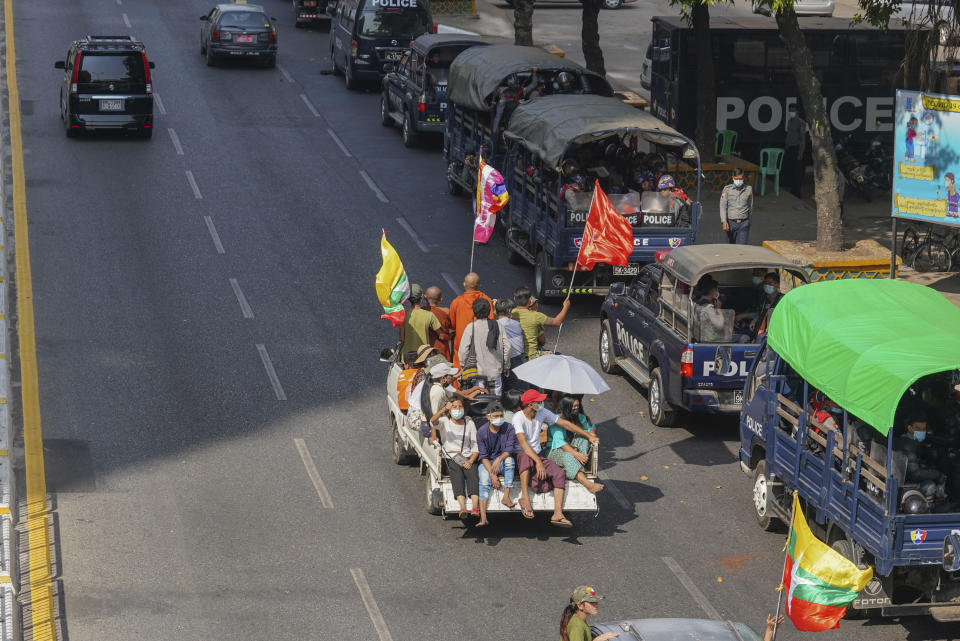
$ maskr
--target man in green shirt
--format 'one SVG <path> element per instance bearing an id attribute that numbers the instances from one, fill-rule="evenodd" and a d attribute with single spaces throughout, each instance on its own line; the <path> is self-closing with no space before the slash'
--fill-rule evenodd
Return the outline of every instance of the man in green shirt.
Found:
<path id="1" fill-rule="evenodd" d="M 528 287 L 522 286 L 516 289 L 513 296 L 516 307 L 510 316 L 520 323 L 523 333 L 526 359 L 532 359 L 541 355 L 540 347 L 544 341 L 543 330 L 544 326 L 559 326 L 563 323 L 570 305 L 569 298 L 564 300 L 560 313 L 554 317 L 549 317 L 545 314 L 538 311 L 538 302 Z"/>
<path id="2" fill-rule="evenodd" d="M 441 329 L 441 324 L 435 315 L 429 311 L 421 307 L 423 300 L 423 290 L 419 284 L 411 284 L 409 300 L 411 308 L 405 315 L 404 320 L 399 329 L 399 338 L 402 342 L 401 353 L 405 360 L 411 352 L 415 353 L 422 345 L 431 345 L 435 337 L 430 335 L 431 331 L 435 333 Z"/>

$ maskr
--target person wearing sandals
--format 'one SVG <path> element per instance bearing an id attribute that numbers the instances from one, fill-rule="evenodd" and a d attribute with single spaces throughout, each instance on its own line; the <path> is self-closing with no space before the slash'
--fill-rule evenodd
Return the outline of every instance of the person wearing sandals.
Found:
<path id="1" fill-rule="evenodd" d="M 533 389 L 529 389 L 521 395 L 521 410 L 514 415 L 512 422 L 519 447 L 517 458 L 517 466 L 521 480 L 521 492 L 520 505 L 523 516 L 528 519 L 534 518 L 529 492 L 542 493 L 552 490 L 554 498 L 554 511 L 550 521 L 552 525 L 568 528 L 573 525 L 563 514 L 562 509 L 566 480 L 565 472 L 558 465 L 541 454 L 541 433 L 545 430 L 547 425 L 555 423 L 570 431 L 581 435 L 592 441 L 598 440 L 596 435 L 587 432 L 582 428 L 542 407 L 542 403 L 548 396 Z"/>
<path id="2" fill-rule="evenodd" d="M 548 459 L 558 464 L 564 471 L 567 479 L 577 481 L 593 494 L 603 489 L 604 485 L 589 480 L 585 474 L 584 468 L 589 461 L 590 441 L 582 435 L 568 432 L 560 425 L 555 423 L 548 426 L 547 443 L 549 450 Z M 560 398 L 557 408 L 559 415 L 565 419 L 579 426 L 588 433 L 594 433 L 595 427 L 581 410 L 581 400 L 575 396 L 565 395 Z"/>
<path id="3" fill-rule="evenodd" d="M 471 515 L 479 517 L 479 485 L 477 461 L 479 455 L 476 428 L 471 418 L 465 416 L 464 403 L 459 398 L 455 398 L 444 405 L 431 419 L 431 443 L 437 443 L 438 437 L 441 442 L 441 454 L 446 460 L 453 491 L 459 505 L 459 518 L 464 519 L 469 515 L 466 506 L 466 496 L 469 492 L 472 505 Z"/>
<path id="4" fill-rule="evenodd" d="M 477 435 L 480 465 L 478 470 L 479 474 L 479 496 L 480 520 L 475 527 L 483 527 L 489 524 L 487 517 L 487 507 L 492 488 L 502 489 L 501 503 L 508 508 L 514 507 L 515 503 L 511 500 L 510 493 L 514 483 L 515 465 L 513 454 L 516 444 L 516 436 L 511 426 L 505 426 L 504 409 L 500 401 L 492 401 L 486 406 L 485 414 L 488 422 L 479 428 Z M 498 478 L 501 473 L 505 477 L 502 484 Z"/>
<path id="5" fill-rule="evenodd" d="M 608 632 L 594 637 L 586 621 L 587 617 L 592 616 L 598 613 L 598 602 L 605 597 L 597 592 L 592 586 L 579 586 L 573 592 L 569 603 L 563 611 L 560 625 L 561 641 L 609 641 L 619 636 L 618 632 Z"/>

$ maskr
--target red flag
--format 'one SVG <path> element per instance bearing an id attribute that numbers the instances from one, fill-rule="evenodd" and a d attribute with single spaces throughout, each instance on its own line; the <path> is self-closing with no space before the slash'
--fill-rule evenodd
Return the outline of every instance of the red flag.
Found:
<path id="1" fill-rule="evenodd" d="M 591 270 L 598 263 L 620 266 L 627 266 L 634 247 L 633 230 L 628 221 L 615 209 L 597 181 L 589 213 L 584 230 L 577 266 L 585 270 Z"/>

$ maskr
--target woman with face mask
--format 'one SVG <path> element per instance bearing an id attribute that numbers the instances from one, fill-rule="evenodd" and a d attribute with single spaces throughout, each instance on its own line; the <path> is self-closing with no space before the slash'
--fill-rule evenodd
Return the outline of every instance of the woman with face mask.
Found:
<path id="1" fill-rule="evenodd" d="M 441 442 L 441 455 L 446 461 L 453 491 L 459 505 L 459 519 L 467 519 L 466 496 L 468 492 L 471 500 L 472 509 L 469 514 L 479 518 L 479 487 L 478 472 L 476 463 L 479 455 L 477 439 L 477 431 L 472 419 L 466 416 L 463 401 L 457 398 L 446 403 L 432 418 L 430 443 Z"/>

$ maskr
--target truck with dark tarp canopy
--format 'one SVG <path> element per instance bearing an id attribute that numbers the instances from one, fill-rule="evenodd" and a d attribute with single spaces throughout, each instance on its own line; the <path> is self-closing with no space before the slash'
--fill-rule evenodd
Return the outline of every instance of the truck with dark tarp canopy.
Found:
<path id="1" fill-rule="evenodd" d="M 474 190 L 477 168 L 476 159 L 482 151 L 486 162 L 501 170 L 503 157 L 502 133 L 514 109 L 534 95 L 539 96 L 561 93 L 595 94 L 612 97 L 614 91 L 607 80 L 575 63 L 538 48 L 509 45 L 492 45 L 469 49 L 459 54 L 450 66 L 447 90 L 449 104 L 444 141 L 444 152 L 447 163 L 448 189 L 454 194 Z"/>
<path id="2" fill-rule="evenodd" d="M 535 289 L 539 298 L 559 297 L 567 294 L 592 198 L 594 185 L 600 184 L 612 203 L 633 227 L 634 247 L 628 266 L 597 265 L 592 271 L 576 273 L 572 293 L 607 295 L 611 281 L 627 280 L 639 273 L 640 264 L 652 262 L 656 251 L 694 243 L 700 216 L 700 183 L 698 178 L 692 205 L 676 212 L 668 199 L 653 191 L 638 192 L 633 180 L 643 158 L 658 153 L 668 169 L 681 165 L 700 176 L 700 156 L 692 141 L 648 113 L 628 106 L 616 98 L 590 95 L 554 95 L 536 99 L 515 108 L 504 136 L 507 147 L 503 172 L 510 199 L 505 220 L 507 248 L 512 262 L 535 265 Z M 566 193 L 571 177 L 561 168 L 576 163 L 584 186 L 582 191 Z"/>
<path id="3" fill-rule="evenodd" d="M 786 294 L 772 313 L 768 336 L 745 383 L 739 455 L 743 469 L 753 474 L 753 501 L 759 525 L 769 530 L 776 520 L 790 523 L 792 492 L 797 492 L 816 535 L 860 567 L 874 566 L 874 578 L 850 606 L 856 611 L 889 616 L 930 613 L 937 621 L 960 621 L 960 407 L 956 394 L 960 364 L 960 310 L 933 289 L 902 281 L 853 279 L 829 281 L 799 287 Z M 921 438 L 916 436 L 921 422 L 925 423 Z"/>

